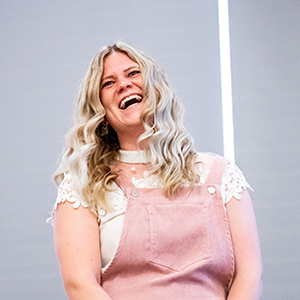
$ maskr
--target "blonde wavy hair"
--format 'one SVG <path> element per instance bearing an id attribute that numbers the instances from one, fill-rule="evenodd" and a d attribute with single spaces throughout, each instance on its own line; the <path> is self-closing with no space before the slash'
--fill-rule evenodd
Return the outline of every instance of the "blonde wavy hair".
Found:
<path id="1" fill-rule="evenodd" d="M 115 52 L 123 53 L 140 66 L 143 80 L 143 100 L 144 104 L 141 119 L 145 131 L 138 139 L 137 144 L 148 138 L 146 152 L 152 161 L 150 173 L 156 174 L 163 184 L 166 197 L 174 197 L 179 189 L 187 181 L 192 187 L 199 181 L 199 175 L 195 168 L 195 153 L 192 139 L 184 127 L 182 122 L 184 110 L 182 105 L 170 87 L 162 70 L 153 59 L 123 42 L 119 42 L 111 46 L 106 46 L 101 49 L 92 60 L 88 70 L 80 86 L 74 121 L 74 125 L 67 134 L 61 164 L 54 174 L 56 183 L 60 183 L 66 171 L 71 174 L 72 180 L 92 211 L 97 212 L 98 208 L 110 209 L 105 197 L 106 191 L 110 190 L 111 183 L 117 180 L 118 174 L 113 171 L 111 167 L 113 163 L 118 157 L 120 148 L 117 135 L 113 128 L 108 124 L 108 135 L 100 135 L 106 113 L 100 98 L 100 83 L 106 57 Z"/>

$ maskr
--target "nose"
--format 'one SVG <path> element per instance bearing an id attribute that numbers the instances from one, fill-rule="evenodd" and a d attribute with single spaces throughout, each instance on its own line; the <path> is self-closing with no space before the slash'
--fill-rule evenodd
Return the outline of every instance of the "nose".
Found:
<path id="1" fill-rule="evenodd" d="M 126 79 L 127 80 L 123 79 L 120 83 L 119 88 L 119 92 L 123 91 L 125 89 L 132 87 L 132 83 L 131 81 Z"/>

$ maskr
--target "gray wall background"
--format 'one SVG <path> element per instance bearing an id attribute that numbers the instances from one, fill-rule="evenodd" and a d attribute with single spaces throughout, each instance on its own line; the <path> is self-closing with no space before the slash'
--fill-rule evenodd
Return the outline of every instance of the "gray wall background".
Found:
<path id="1" fill-rule="evenodd" d="M 194 137 L 198 151 L 208 151 L 222 154 L 222 132 L 219 66 L 217 0 L 153 0 L 103 1 L 97 0 L 74 1 L 0 0 L 1 45 L 0 50 L 1 84 L 0 137 L 1 141 L 0 172 L 1 189 L 0 232 L 0 299 L 66 299 L 60 277 L 52 240 L 52 228 L 45 221 L 56 197 L 56 189 L 50 178 L 57 165 L 64 135 L 72 123 L 71 116 L 78 87 L 90 60 L 99 47 L 121 39 L 150 54 L 161 64 L 186 107 L 186 125 Z M 299 114 L 299 37 L 300 9 L 298 0 L 270 1 L 230 0 L 234 114 L 236 145 L 236 159 L 255 191 L 252 195 L 259 227 L 264 265 L 264 299 L 297 299 L 300 289 L 298 282 L 300 270 L 299 257 L 299 157 L 299 135 L 297 131 Z"/>
<path id="2" fill-rule="evenodd" d="M 300 195 L 299 183 L 300 173 L 300 136 L 299 132 L 300 112 L 300 4 L 298 0 L 272 1 L 266 0 L 260 1 L 230 0 L 231 39 L 232 51 L 233 93 L 234 115 L 236 145 L 236 160 L 245 173 L 255 192 L 252 196 L 255 207 L 261 242 L 264 267 L 264 299 L 299 299 L 300 291 L 299 279 L 300 275 Z"/>

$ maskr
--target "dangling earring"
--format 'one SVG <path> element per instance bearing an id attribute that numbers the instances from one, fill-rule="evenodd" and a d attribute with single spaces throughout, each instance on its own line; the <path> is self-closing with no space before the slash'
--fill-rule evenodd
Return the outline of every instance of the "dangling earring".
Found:
<path id="1" fill-rule="evenodd" d="M 101 123 L 102 127 L 101 125 L 101 136 L 104 136 L 108 134 L 108 123 L 109 122 L 105 121 Z"/>

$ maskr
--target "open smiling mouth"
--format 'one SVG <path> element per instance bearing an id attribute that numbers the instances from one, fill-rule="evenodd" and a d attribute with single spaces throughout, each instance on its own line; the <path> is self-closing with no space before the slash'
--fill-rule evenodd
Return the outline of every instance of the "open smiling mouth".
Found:
<path id="1" fill-rule="evenodd" d="M 141 95 L 135 94 L 133 95 L 131 95 L 127 97 L 120 102 L 119 107 L 121 109 L 125 109 L 132 105 L 137 104 L 135 103 L 140 103 L 142 100 L 143 99 Z"/>

